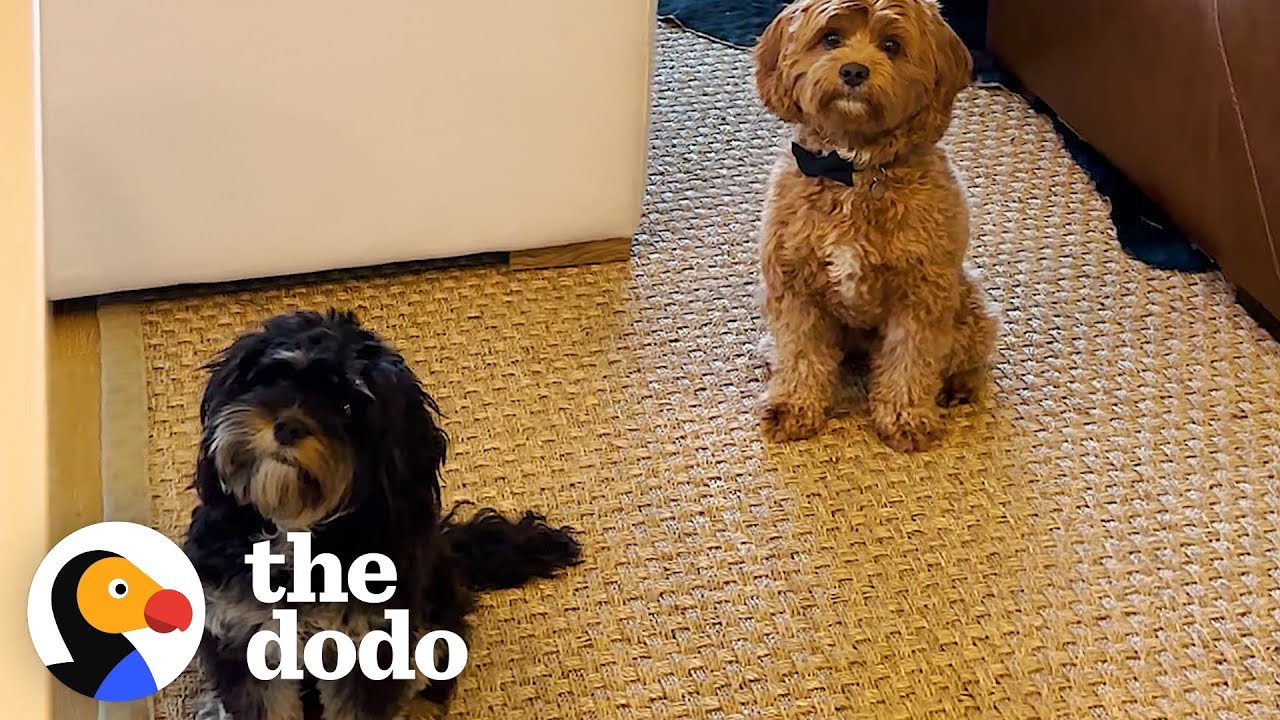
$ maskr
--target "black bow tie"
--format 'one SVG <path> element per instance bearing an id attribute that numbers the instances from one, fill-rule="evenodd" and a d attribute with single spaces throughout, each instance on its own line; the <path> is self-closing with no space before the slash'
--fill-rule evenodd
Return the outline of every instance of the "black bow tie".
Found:
<path id="1" fill-rule="evenodd" d="M 834 151 L 819 155 L 793 142 L 792 151 L 799 169 L 804 175 L 815 178 L 827 178 L 852 187 L 854 183 L 853 177 L 857 169 L 852 162 L 842 157 Z"/>

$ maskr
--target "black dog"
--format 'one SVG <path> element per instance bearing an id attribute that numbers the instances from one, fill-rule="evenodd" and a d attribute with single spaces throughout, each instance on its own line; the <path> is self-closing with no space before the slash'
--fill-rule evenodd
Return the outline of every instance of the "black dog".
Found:
<path id="1" fill-rule="evenodd" d="M 249 673 L 246 657 L 249 638 L 261 629 L 279 629 L 271 617 L 272 607 L 297 609 L 299 645 L 321 630 L 337 630 L 357 641 L 368 631 L 388 629 L 382 609 L 408 609 L 414 642 L 431 630 L 450 630 L 464 637 L 476 590 L 520 585 L 533 577 L 551 577 L 559 569 L 578 562 L 580 547 L 569 528 L 550 528 L 541 516 L 528 512 L 515 523 L 486 508 L 464 522 L 442 514 L 439 475 L 446 453 L 446 435 L 437 423 L 438 408 L 398 353 L 358 324 L 353 314 L 299 312 L 270 319 L 262 330 L 242 336 L 208 367 L 212 374 L 199 409 L 203 435 L 195 482 L 201 503 L 193 513 L 185 547 L 202 580 L 207 599 L 206 630 L 200 654 L 211 698 L 200 717 L 228 717 L 238 720 L 303 720 L 304 706 L 319 700 L 327 720 L 390 720 L 422 685 L 413 681 L 365 679 L 358 668 L 343 680 L 259 681 Z M 396 593 L 382 606 L 329 603 L 263 605 L 254 598 L 246 557 L 254 543 L 269 539 L 275 554 L 287 554 L 286 532 L 311 532 L 313 554 L 336 554 L 345 570 L 362 554 L 379 553 L 393 560 L 397 573 Z M 452 682 L 428 685 L 420 695 L 442 705 L 452 692 Z M 292 556 L 283 566 L 273 566 L 273 587 L 291 587 Z"/>

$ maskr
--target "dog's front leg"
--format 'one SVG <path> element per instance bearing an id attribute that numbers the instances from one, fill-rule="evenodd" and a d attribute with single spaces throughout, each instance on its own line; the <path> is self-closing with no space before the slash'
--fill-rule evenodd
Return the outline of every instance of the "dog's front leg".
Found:
<path id="1" fill-rule="evenodd" d="M 828 409 L 835 387 L 843 354 L 839 321 L 807 297 L 767 288 L 764 312 L 774 338 L 775 356 L 761 419 L 762 430 L 770 440 L 779 441 L 801 439 L 815 435 L 826 422 Z"/>
<path id="2" fill-rule="evenodd" d="M 231 641 L 207 631 L 200 644 L 200 655 L 206 690 L 198 701 L 196 720 L 304 720 L 302 685 L 299 681 L 279 679 L 259 680 L 251 672 L 245 660 L 247 656 L 247 640 Z M 210 613 L 226 613 L 228 605 L 214 605 Z M 268 662 L 275 664 L 281 662 L 278 653 L 268 653 Z M 244 618 L 244 614 L 236 615 L 234 607 L 230 616 Z M 226 616 L 214 615 L 221 621 Z"/>
<path id="3" fill-rule="evenodd" d="M 304 712 L 301 695 L 302 689 L 300 682 L 284 680 L 262 681 L 246 678 L 237 685 L 220 690 L 215 701 L 212 697 L 197 716 L 198 720 L 287 720 L 304 720 Z"/>
<path id="4" fill-rule="evenodd" d="M 396 680 L 370 680 L 357 670 L 343 679 L 317 682 L 325 720 L 392 720 L 408 700 L 408 692 L 411 687 L 408 682 Z"/>
<path id="5" fill-rule="evenodd" d="M 925 450 L 936 442 L 940 423 L 940 414 L 935 400 L 942 387 L 941 364 L 947 349 L 949 326 L 944 320 L 947 313 L 927 312 L 928 304 L 907 301 L 888 317 L 882 329 L 881 345 L 872 358 L 871 384 L 869 397 L 873 426 L 883 441 L 892 448 L 904 452 Z"/>

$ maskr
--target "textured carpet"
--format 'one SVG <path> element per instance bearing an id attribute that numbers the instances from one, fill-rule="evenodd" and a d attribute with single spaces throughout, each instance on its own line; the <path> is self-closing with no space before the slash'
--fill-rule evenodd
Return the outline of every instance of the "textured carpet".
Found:
<path id="1" fill-rule="evenodd" d="M 908 457 L 886 450 L 869 431 L 860 393 L 850 390 L 845 415 L 816 440 L 780 446 L 762 444 L 752 411 L 764 374 L 755 349 L 762 329 L 754 303 L 757 216 L 768 164 L 786 137 L 755 105 L 746 55 L 684 33 L 660 32 L 650 189 L 646 215 L 630 264 L 525 272 L 486 268 L 330 277 L 298 284 L 243 286 L 222 294 L 161 299 L 138 307 L 146 366 L 152 519 L 177 538 L 189 514 L 202 364 L 246 327 L 290 307 L 351 307 L 401 348 L 443 405 L 455 450 L 446 472 L 446 498 L 541 510 L 586 531 L 586 563 L 563 578 L 492 595 L 484 603 L 451 716 L 479 720 L 842 718 L 1274 718 L 1280 691 L 1280 348 L 1238 309 L 1221 277 L 1159 272 L 1128 258 L 1116 244 L 1106 205 L 1064 150 L 1048 119 L 1003 91 L 966 91 L 948 142 L 974 201 L 972 262 L 1006 318 L 990 404 L 955 413 L 944 448 Z M 188 718 L 189 682 L 165 692 L 155 704 L 158 720 Z"/>

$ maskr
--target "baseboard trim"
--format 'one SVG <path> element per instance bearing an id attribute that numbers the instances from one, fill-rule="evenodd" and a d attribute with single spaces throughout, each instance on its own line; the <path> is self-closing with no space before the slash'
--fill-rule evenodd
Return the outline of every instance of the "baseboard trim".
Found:
<path id="1" fill-rule="evenodd" d="M 100 427 L 99 404 L 100 380 L 100 337 L 95 305 L 91 302 L 59 303 L 52 312 L 49 340 L 49 451 L 50 467 L 48 507 L 51 544 L 84 527 L 102 521 L 102 508 L 100 473 Z M 98 703 L 55 682 L 51 688 L 53 717 L 59 720 L 98 720 Z"/>
<path id="2" fill-rule="evenodd" d="M 145 363 L 140 312 L 136 305 L 104 304 L 99 309 L 98 317 L 100 330 L 102 375 L 101 402 L 102 441 L 101 468 L 104 520 L 131 522 L 151 527 L 151 503 L 148 478 L 148 425 Z"/>
<path id="3" fill-rule="evenodd" d="M 539 248 L 510 252 L 508 260 L 508 266 L 515 270 L 553 268 L 630 260 L 632 239 L 628 237 L 585 242 L 553 247 Z"/>

